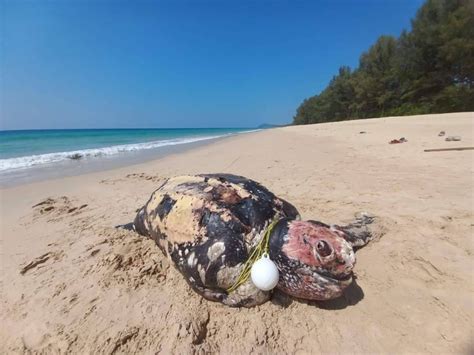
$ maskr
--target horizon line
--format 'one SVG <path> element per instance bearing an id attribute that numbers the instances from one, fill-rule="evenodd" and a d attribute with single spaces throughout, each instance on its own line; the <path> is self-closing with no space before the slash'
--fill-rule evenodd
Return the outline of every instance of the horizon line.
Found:
<path id="1" fill-rule="evenodd" d="M 142 130 L 165 129 L 181 130 L 190 129 L 255 129 L 259 127 L 260 126 L 248 127 L 145 127 L 123 128 L 42 128 L 20 129 L 0 129 L 0 132 L 26 131 L 44 131 L 49 130 L 47 131 L 72 130 Z"/>

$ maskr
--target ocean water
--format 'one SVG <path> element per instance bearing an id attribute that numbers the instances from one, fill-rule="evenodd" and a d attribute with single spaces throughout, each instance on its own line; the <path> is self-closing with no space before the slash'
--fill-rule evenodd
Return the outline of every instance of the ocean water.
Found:
<path id="1" fill-rule="evenodd" d="M 143 151 L 153 152 L 168 147 L 182 145 L 219 138 L 250 131 L 252 129 L 75 129 L 73 130 L 34 130 L 12 131 L 0 131 L 0 174 L 21 171 L 24 175 L 29 169 L 43 167 L 54 168 L 55 164 L 79 162 L 98 162 L 105 159 L 125 157 L 138 154 Z"/>

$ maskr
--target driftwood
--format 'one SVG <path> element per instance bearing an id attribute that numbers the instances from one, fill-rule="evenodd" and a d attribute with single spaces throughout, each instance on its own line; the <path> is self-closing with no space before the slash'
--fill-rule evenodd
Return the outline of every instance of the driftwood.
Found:
<path id="1" fill-rule="evenodd" d="M 455 151 L 470 150 L 474 150 L 474 147 L 458 147 L 456 148 L 447 148 L 429 149 L 425 149 L 424 152 L 429 152 L 446 151 Z"/>

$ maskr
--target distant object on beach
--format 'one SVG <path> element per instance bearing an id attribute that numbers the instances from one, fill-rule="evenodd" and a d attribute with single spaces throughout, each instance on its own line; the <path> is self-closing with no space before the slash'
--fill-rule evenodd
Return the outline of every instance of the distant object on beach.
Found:
<path id="1" fill-rule="evenodd" d="M 458 147 L 456 148 L 445 148 L 429 149 L 425 149 L 424 152 L 431 152 L 448 151 L 459 151 L 470 150 L 474 150 L 474 147 Z"/>
<path id="2" fill-rule="evenodd" d="M 76 153 L 67 157 L 70 159 L 73 160 L 79 160 L 83 158 L 83 155 L 78 153 Z"/>
<path id="3" fill-rule="evenodd" d="M 406 138 L 402 137 L 399 139 L 394 139 L 389 142 L 389 144 L 395 144 L 404 143 L 408 141 Z"/>
<path id="4" fill-rule="evenodd" d="M 447 137 L 446 137 L 445 141 L 461 141 L 461 136 L 449 136 Z"/>

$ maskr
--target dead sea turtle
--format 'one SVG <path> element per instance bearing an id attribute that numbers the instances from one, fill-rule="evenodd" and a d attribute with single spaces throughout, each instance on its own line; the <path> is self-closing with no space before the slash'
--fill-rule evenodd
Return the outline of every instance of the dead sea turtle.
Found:
<path id="1" fill-rule="evenodd" d="M 259 242 L 270 223 L 274 226 L 269 234 L 268 253 L 279 270 L 278 289 L 294 297 L 311 300 L 325 300 L 338 297 L 352 281 L 352 272 L 355 262 L 354 247 L 364 246 L 372 238 L 366 224 L 373 222 L 371 217 L 363 216 L 348 226 L 329 225 L 315 221 L 300 221 L 297 209 L 289 203 L 276 196 L 259 183 L 244 177 L 227 174 L 207 174 L 170 178 L 153 193 L 144 207 L 140 209 L 133 223 L 124 226 L 154 240 L 164 253 L 168 255 L 194 290 L 207 299 L 221 302 L 227 305 L 248 307 L 263 303 L 271 297 L 271 292 L 259 290 L 249 279 L 234 290 L 228 291 L 238 278 L 251 251 Z"/>

